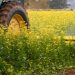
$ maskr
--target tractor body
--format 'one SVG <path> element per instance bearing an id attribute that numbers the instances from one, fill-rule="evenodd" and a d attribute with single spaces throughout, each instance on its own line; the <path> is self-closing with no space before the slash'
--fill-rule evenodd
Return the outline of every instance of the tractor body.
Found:
<path id="1" fill-rule="evenodd" d="M 0 0 L 0 5 L 1 7 L 2 0 Z"/>

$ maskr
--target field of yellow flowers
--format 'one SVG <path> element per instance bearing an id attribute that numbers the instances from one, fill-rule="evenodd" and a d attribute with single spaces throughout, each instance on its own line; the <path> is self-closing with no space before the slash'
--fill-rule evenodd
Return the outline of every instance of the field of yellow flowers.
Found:
<path id="1" fill-rule="evenodd" d="M 74 42 L 73 44 L 68 43 L 70 44 L 65 43 L 64 39 L 63 38 L 65 35 L 68 40 L 70 39 L 74 39 L 75 35 L 75 11 L 56 11 L 54 10 L 50 11 L 46 11 L 40 10 L 42 11 L 36 11 L 28 10 L 28 15 L 30 22 L 30 29 L 28 30 L 22 30 L 20 34 L 18 35 L 11 35 L 11 33 L 7 34 L 4 31 L 0 32 L 0 75 L 59 75 L 59 73 L 61 73 L 65 72 L 65 69 L 75 67 L 75 46 Z M 58 36 L 62 37 L 59 40 Z M 58 38 L 55 40 L 54 38 Z"/>
<path id="2" fill-rule="evenodd" d="M 64 35 L 68 36 L 72 36 L 70 35 L 74 36 L 75 34 L 75 11 L 62 11 L 58 10 L 60 11 L 29 11 L 29 15 L 31 27 L 30 28 L 35 31 L 40 31 L 44 34 L 48 33 L 52 33 L 53 34 L 54 32 L 54 35 L 58 35 L 62 33 L 64 33 Z"/>

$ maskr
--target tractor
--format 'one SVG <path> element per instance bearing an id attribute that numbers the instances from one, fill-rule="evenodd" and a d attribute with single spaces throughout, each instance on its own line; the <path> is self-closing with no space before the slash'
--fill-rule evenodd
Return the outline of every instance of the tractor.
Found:
<path id="1" fill-rule="evenodd" d="M 0 26 L 5 26 L 3 27 L 14 29 L 12 30 L 17 30 L 17 27 L 19 29 L 23 24 L 28 30 L 29 26 L 29 21 L 26 10 L 25 6 L 26 0 L 0 0 Z"/>

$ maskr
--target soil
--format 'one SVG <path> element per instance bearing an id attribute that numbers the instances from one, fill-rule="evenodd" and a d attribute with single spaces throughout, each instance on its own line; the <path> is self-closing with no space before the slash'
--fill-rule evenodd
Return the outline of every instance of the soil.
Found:
<path id="1" fill-rule="evenodd" d="M 63 75 L 75 75 L 75 69 L 66 69 Z"/>

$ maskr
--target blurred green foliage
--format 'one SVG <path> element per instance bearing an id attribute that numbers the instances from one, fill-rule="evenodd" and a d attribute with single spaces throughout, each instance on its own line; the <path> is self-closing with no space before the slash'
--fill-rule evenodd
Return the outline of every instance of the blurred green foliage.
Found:
<path id="1" fill-rule="evenodd" d="M 33 15 L 32 13 L 31 19 L 30 17 L 31 29 L 30 31 L 22 30 L 20 34 L 18 35 L 14 35 L 10 33 L 5 33 L 4 30 L 0 31 L 0 75 L 56 75 L 56 73 L 62 72 L 65 68 L 74 67 L 75 65 L 75 44 L 73 43 L 74 44 L 68 43 L 66 44 L 64 40 L 62 35 L 61 34 L 61 38 L 55 40 L 53 37 L 54 37 L 54 36 L 53 32 L 49 31 L 50 30 L 49 28 L 45 26 L 46 24 L 50 26 L 49 23 L 50 23 L 53 21 L 45 23 L 47 21 L 45 21 L 48 14 L 47 15 L 46 14 L 42 20 L 42 17 L 41 16 L 43 16 L 43 15 L 40 15 L 37 13 L 38 17 L 36 18 L 36 22 L 35 22 L 33 17 L 32 16 L 36 17 L 35 16 L 35 11 Z M 61 23 L 60 24 L 56 23 L 53 22 L 56 27 L 56 24 L 61 25 Z M 42 29 L 41 25 L 44 26 L 46 27 Z M 40 18 L 41 20 L 40 19 L 39 21 L 39 16 L 41 17 Z M 42 22 L 41 23 L 39 22 L 41 21 Z M 61 20 L 62 24 L 63 22 Z M 39 23 L 40 24 L 40 28 L 39 25 Z M 59 28 L 60 30 L 59 26 L 57 29 Z M 55 19 L 57 18 L 52 18 Z M 58 12 L 57 14 L 59 14 Z M 45 25 L 43 25 L 44 23 Z M 61 29 L 63 29 L 62 27 Z M 43 20 L 43 23 L 42 21 Z M 64 24 L 65 26 L 65 23 Z M 35 26 L 32 26 L 33 25 Z"/>

